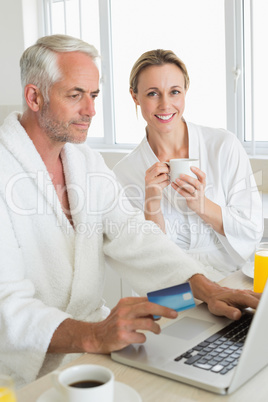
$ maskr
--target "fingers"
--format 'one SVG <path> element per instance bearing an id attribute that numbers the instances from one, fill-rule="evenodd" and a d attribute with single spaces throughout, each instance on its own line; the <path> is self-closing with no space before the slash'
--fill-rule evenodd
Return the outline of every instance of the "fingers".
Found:
<path id="1" fill-rule="evenodd" d="M 159 162 L 157 162 L 151 167 L 146 171 L 145 181 L 147 185 L 148 184 L 152 183 L 157 184 L 165 182 L 169 182 L 169 175 L 168 177 L 169 170 L 168 166 L 166 164 Z"/>
<path id="2" fill-rule="evenodd" d="M 199 181 L 199 180 L 187 175 L 180 175 L 180 178 L 176 179 L 175 184 L 176 182 L 178 186 L 183 188 L 188 189 L 188 188 L 198 190 L 198 191 L 204 188 L 203 184 Z M 191 191 L 188 192 L 191 193 Z"/>
<path id="3" fill-rule="evenodd" d="M 248 290 L 236 290 L 235 294 L 233 295 L 231 300 L 229 303 L 236 307 L 243 308 L 249 307 L 255 309 L 257 308 L 258 304 L 262 294 L 260 293 L 256 293 L 252 291 Z"/>
<path id="4" fill-rule="evenodd" d="M 149 173 L 149 174 L 153 172 L 156 175 L 158 175 L 162 173 L 169 173 L 169 168 L 165 163 L 157 162 L 149 168 L 146 172 L 146 174 Z"/>
<path id="5" fill-rule="evenodd" d="M 139 333 L 139 331 L 149 331 L 153 333 L 158 334 L 162 331 L 158 323 L 153 319 L 153 315 L 155 315 L 170 318 L 176 318 L 178 314 L 174 310 L 148 302 L 140 303 L 136 305 L 137 307 L 133 313 L 133 304 L 131 314 L 123 315 L 117 322 L 117 326 L 124 330 L 122 331 L 131 335 L 130 339 L 127 335 L 127 340 L 130 344 L 130 340 L 131 338 L 133 343 L 133 339 L 142 339 L 139 335 L 135 336 L 134 333 Z"/>
<path id="6" fill-rule="evenodd" d="M 95 350 L 100 353 L 109 353 L 114 350 L 118 350 L 132 343 L 143 343 L 146 339 L 146 335 L 139 331 L 149 331 L 159 335 L 161 330 L 159 324 L 153 319 L 153 315 L 161 316 L 169 318 L 177 318 L 177 312 L 169 308 L 152 303 L 145 297 L 133 297 L 129 298 L 121 299 L 117 305 L 112 310 L 109 316 L 103 321 L 93 325 L 94 330 Z"/>
<path id="7" fill-rule="evenodd" d="M 148 298 L 146 297 L 126 297 L 119 300 L 118 305 L 122 304 L 131 305 L 148 301 Z"/>
<path id="8" fill-rule="evenodd" d="M 244 290 L 223 288 L 224 291 L 221 297 L 221 299 L 227 303 L 228 305 L 240 308 L 244 308 L 249 307 L 255 309 L 257 308 L 261 295 L 261 293 L 256 293 L 250 290 Z"/>
<path id="9" fill-rule="evenodd" d="M 152 189 L 156 189 L 160 188 L 162 189 L 171 183 L 170 182 L 168 175 L 164 174 L 159 175 L 159 176 L 151 178 L 146 177 L 145 180 L 145 184 L 147 189 L 151 188 Z"/>
<path id="10" fill-rule="evenodd" d="M 178 179 L 176 179 L 175 183 L 177 187 L 176 188 L 173 184 L 173 188 L 179 192 L 179 193 L 185 197 L 190 195 L 196 197 L 198 192 L 203 193 L 203 191 L 206 185 L 206 174 L 200 170 L 201 169 L 195 167 L 191 167 L 191 169 L 195 175 L 196 173 L 197 179 L 188 175 L 183 174 L 182 173 Z"/>
<path id="11" fill-rule="evenodd" d="M 176 182 L 171 183 L 171 185 L 179 194 L 188 199 L 191 198 L 198 198 L 200 190 L 201 189 L 193 186 L 192 186 L 185 182 L 179 179 L 176 179 Z"/>
<path id="12" fill-rule="evenodd" d="M 116 343 L 115 341 L 116 346 L 111 348 L 111 350 L 118 350 L 130 344 L 135 343 L 144 343 L 146 340 L 146 334 L 140 331 L 148 331 L 158 334 L 162 331 L 159 325 L 151 319 L 147 318 L 148 319 L 139 319 L 134 321 L 124 322 L 122 326 L 122 322 L 118 322 L 116 327 L 115 327 L 113 332 L 116 338 Z"/>
<path id="13" fill-rule="evenodd" d="M 230 306 L 223 301 L 219 300 L 216 301 L 216 302 L 212 304 L 208 304 L 209 311 L 213 314 L 219 316 L 224 316 L 228 318 L 233 320 L 237 320 L 241 317 L 242 313 L 240 309 L 236 308 L 237 307 Z"/>
<path id="14" fill-rule="evenodd" d="M 163 190 L 166 187 L 170 184 L 169 176 L 168 175 L 169 169 L 167 165 L 163 163 L 157 162 L 150 168 L 146 171 L 145 182 L 145 211 L 148 213 L 154 213 L 158 214 L 160 212 L 160 208 Z"/>
<path id="15" fill-rule="evenodd" d="M 191 170 L 197 177 L 200 182 L 205 185 L 206 179 L 206 174 L 198 168 L 193 166 L 190 168 Z"/>
<path id="16" fill-rule="evenodd" d="M 178 314 L 176 311 L 170 308 L 153 303 L 148 301 L 147 297 L 130 297 L 121 299 L 117 305 L 112 311 L 117 309 L 119 312 L 118 314 L 122 316 L 127 317 L 130 319 L 145 317 L 159 316 L 167 318 L 176 318 Z"/>
<path id="17" fill-rule="evenodd" d="M 161 329 L 158 323 L 150 317 L 146 317 L 148 318 L 137 318 L 139 319 L 129 321 L 128 331 L 131 332 L 144 331 L 148 331 L 158 334 L 161 332 Z"/>
<path id="18" fill-rule="evenodd" d="M 221 316 L 225 316 L 231 319 L 236 320 L 241 317 L 241 310 L 248 307 L 255 309 L 257 308 L 261 295 L 260 293 L 256 293 L 252 291 L 246 290 L 235 290 L 226 288 L 222 288 L 221 292 L 211 297 L 208 303 L 208 307 L 211 312 L 216 315 Z"/>

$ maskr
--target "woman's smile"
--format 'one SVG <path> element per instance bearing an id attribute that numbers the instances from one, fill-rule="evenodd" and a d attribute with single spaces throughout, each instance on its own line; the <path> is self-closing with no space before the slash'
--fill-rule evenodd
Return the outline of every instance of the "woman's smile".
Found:
<path id="1" fill-rule="evenodd" d="M 170 113 L 172 114 L 156 114 L 155 117 L 160 120 L 160 121 L 164 123 L 168 123 L 172 120 L 175 115 L 175 113 Z"/>

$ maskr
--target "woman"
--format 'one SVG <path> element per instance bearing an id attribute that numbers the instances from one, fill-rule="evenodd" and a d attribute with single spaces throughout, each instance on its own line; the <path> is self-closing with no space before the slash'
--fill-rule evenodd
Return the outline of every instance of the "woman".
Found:
<path id="1" fill-rule="evenodd" d="M 140 145 L 116 165 L 114 171 L 133 204 L 144 211 L 146 219 L 152 220 L 182 248 L 203 263 L 216 269 L 217 274 L 215 279 L 220 279 L 242 266 L 251 255 L 262 236 L 262 205 L 248 158 L 241 144 L 233 134 L 225 130 L 203 127 L 185 121 L 183 117 L 186 94 L 189 87 L 189 78 L 185 64 L 171 51 L 158 49 L 144 53 L 134 64 L 130 77 L 130 92 L 136 106 L 140 106 L 143 117 L 147 123 L 146 135 Z M 171 184 L 169 180 L 169 168 L 165 162 L 175 158 L 199 158 L 200 168 L 190 168 L 197 178 L 183 175 Z"/>

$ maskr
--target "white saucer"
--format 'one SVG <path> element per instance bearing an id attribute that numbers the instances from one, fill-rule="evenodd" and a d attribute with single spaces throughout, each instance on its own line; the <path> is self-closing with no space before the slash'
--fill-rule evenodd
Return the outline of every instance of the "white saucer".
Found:
<path id="1" fill-rule="evenodd" d="M 131 387 L 123 383 L 115 381 L 115 395 L 114 402 L 142 402 L 142 400 L 139 394 Z M 45 392 L 41 395 L 38 398 L 36 402 L 63 402 L 61 397 L 57 391 L 53 388 L 51 388 Z"/>
<path id="2" fill-rule="evenodd" d="M 246 263 L 245 264 L 242 268 L 242 272 L 247 276 L 253 279 L 254 277 L 254 262 L 250 261 Z"/>
<path id="3" fill-rule="evenodd" d="M 123 383 L 115 381 L 115 395 L 114 402 L 142 402 L 142 400 L 140 396 L 135 389 Z"/>

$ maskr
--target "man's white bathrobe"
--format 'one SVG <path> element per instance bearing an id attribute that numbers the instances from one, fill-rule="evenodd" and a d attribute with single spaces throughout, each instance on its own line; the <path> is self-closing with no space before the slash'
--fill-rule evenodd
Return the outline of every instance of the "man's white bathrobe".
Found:
<path id="1" fill-rule="evenodd" d="M 95 322 L 102 320 L 110 313 L 102 297 L 106 260 L 141 295 L 151 290 L 186 281 L 195 273 L 203 273 L 208 276 L 213 274 L 210 269 L 193 260 L 163 234 L 156 225 L 145 221 L 142 213 L 134 211 L 119 187 L 113 173 L 107 168 L 101 156 L 86 145 L 66 144 L 61 153 L 70 205 L 74 224 L 74 229 L 63 212 L 48 172 L 39 154 L 18 120 L 19 114 L 14 113 L 8 116 L 0 130 L 0 347 L 0 372 L 12 375 L 19 386 L 29 382 L 66 362 L 67 356 L 46 354 L 52 335 L 61 322 L 70 317 L 79 320 Z"/>
<path id="2" fill-rule="evenodd" d="M 262 204 L 248 157 L 241 144 L 234 134 L 225 130 L 200 126 L 186 121 L 188 131 L 189 145 L 189 158 L 199 159 L 201 169 L 206 175 L 206 196 L 221 207 L 225 236 L 218 233 L 209 225 L 204 222 L 198 215 L 188 208 L 184 197 L 180 196 L 171 186 L 164 188 L 161 204 L 161 208 L 165 221 L 167 234 L 176 244 L 205 265 L 210 265 L 217 269 L 222 278 L 241 267 L 254 252 L 256 246 L 262 238 L 263 230 Z M 114 171 L 132 204 L 144 211 L 145 185 L 145 171 L 159 161 L 150 146 L 145 136 L 141 143 L 115 166 Z"/>

